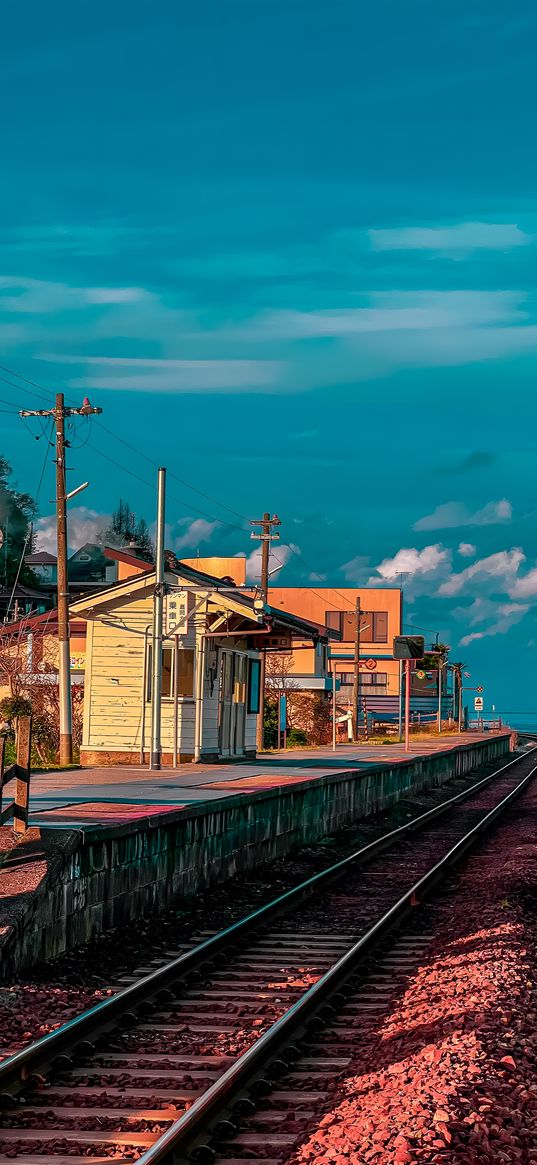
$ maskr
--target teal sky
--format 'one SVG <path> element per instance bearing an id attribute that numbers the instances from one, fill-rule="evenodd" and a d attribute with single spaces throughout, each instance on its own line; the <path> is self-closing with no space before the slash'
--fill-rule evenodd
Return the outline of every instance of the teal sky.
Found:
<path id="1" fill-rule="evenodd" d="M 21 0 L 4 11 L 0 59 L 2 134 L 0 201 L 0 362 L 47 391 L 61 389 L 75 403 L 87 394 L 103 408 L 102 427 L 81 425 L 72 442 L 73 483 L 89 478 L 92 486 L 73 510 L 73 539 L 90 536 L 121 495 L 151 521 L 155 461 L 186 483 L 170 480 L 169 541 L 180 552 L 251 553 L 247 520 L 270 508 L 282 518 L 281 582 L 404 582 L 410 621 L 441 632 L 486 688 L 487 704 L 520 709 L 537 707 L 533 678 L 537 640 L 536 434 L 537 304 L 537 157 L 534 147 L 537 12 L 530 2 L 389 0 L 361 6 L 354 0 L 163 0 L 154 4 Z M 13 410 L 45 404 L 7 383 L 11 373 L 0 370 L 0 444 L 25 488 L 36 489 L 44 451 Z M 53 477 L 51 462 L 40 497 L 42 543 L 48 545 Z M 150 459 L 119 444 L 114 433 Z"/>

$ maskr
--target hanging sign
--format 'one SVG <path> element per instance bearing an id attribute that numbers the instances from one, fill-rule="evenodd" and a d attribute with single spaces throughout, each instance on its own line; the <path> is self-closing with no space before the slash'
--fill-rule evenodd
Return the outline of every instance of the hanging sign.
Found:
<path id="1" fill-rule="evenodd" d="M 167 636 L 174 634 L 186 635 L 188 628 L 188 596 L 187 592 L 175 592 L 165 596 L 164 607 L 164 634 Z"/>

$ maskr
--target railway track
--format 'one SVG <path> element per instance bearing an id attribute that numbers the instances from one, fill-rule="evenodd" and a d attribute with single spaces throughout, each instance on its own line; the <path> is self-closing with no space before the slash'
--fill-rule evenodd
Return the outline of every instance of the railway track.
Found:
<path id="1" fill-rule="evenodd" d="M 534 777 L 537 767 L 531 751 L 508 762 L 473 786 L 319 874 L 218 934 L 199 934 L 190 950 L 136 980 L 128 987 L 0 1064 L 0 1090 L 4 1108 L 0 1138 L 0 1164 L 15 1159 L 22 1165 L 139 1161 L 141 1165 L 168 1165 L 189 1160 L 247 1165 L 262 1157 L 266 1165 L 282 1165 L 322 1103 L 328 1085 L 345 1066 L 345 1026 L 379 1007 L 393 988 L 393 980 L 428 940 L 418 932 L 414 907 L 446 875 Z M 392 938 L 409 912 L 412 916 L 412 933 Z M 377 957 L 374 987 L 366 980 L 371 956 Z"/>

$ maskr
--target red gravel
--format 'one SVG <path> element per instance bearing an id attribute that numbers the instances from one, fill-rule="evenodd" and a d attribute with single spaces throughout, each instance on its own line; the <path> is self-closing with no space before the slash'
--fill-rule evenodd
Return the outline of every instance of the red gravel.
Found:
<path id="1" fill-rule="evenodd" d="M 361 1021 L 353 1041 L 344 1045 L 354 1060 L 339 1085 L 337 1103 L 331 1103 L 314 1132 L 292 1159 L 293 1165 L 409 1165 L 413 1162 L 477 1165 L 483 1163 L 528 1165 L 537 1160 L 537 819 L 537 791 L 535 787 L 520 800 L 509 821 L 465 866 L 458 880 L 456 897 L 448 897 L 425 913 L 426 923 L 435 933 L 430 955 L 400 994 L 379 1028 L 377 1020 Z"/>

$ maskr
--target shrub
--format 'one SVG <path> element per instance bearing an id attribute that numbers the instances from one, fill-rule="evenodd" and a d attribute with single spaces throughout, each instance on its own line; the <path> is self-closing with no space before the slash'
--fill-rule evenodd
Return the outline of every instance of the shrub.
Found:
<path id="1" fill-rule="evenodd" d="M 304 730 L 297 728 L 290 728 L 287 734 L 287 747 L 292 747 L 306 745 L 308 742 L 308 738 L 307 734 Z"/>
<path id="2" fill-rule="evenodd" d="M 0 702 L 0 715 L 10 726 L 17 717 L 31 715 L 32 711 L 32 706 L 30 701 L 22 696 L 5 696 Z"/>

